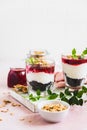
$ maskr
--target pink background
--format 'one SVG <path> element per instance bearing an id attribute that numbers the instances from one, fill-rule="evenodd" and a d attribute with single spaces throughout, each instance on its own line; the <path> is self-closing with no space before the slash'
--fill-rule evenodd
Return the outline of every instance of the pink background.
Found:
<path id="1" fill-rule="evenodd" d="M 0 109 L 0 119 L 2 119 L 2 121 L 0 121 L 0 130 L 32 130 L 36 129 L 39 130 L 51 130 L 55 129 L 64 130 L 87 130 L 87 103 L 86 103 L 82 106 L 71 106 L 68 116 L 61 122 L 59 123 L 51 123 L 47 122 L 41 118 L 39 114 L 38 113 L 34 113 L 29 110 L 22 105 L 21 106 L 17 106 L 13 107 L 10 102 L 10 104 L 7 104 L 5 107 L 1 108 Z M 6 100 L 10 100 L 12 103 L 21 104 L 14 99 L 10 96 L 8 95 L 7 80 L 7 75 L 9 70 L 10 62 L 1 62 L 0 73 L 0 107 L 4 99 Z M 8 108 L 8 111 L 6 112 L 2 112 L 2 110 L 7 110 Z M 13 115 L 10 114 L 12 113 Z M 25 120 L 22 120 L 23 119 Z"/>

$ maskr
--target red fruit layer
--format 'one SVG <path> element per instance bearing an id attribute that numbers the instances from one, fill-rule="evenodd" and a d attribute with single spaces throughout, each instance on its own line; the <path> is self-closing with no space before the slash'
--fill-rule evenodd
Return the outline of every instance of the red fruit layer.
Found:
<path id="1" fill-rule="evenodd" d="M 87 63 L 87 59 L 70 59 L 63 57 L 62 58 L 62 62 L 65 63 L 72 65 L 79 65 L 85 63 Z"/>
<path id="2" fill-rule="evenodd" d="M 27 73 L 32 72 L 38 73 L 39 72 L 50 73 L 54 73 L 54 66 L 46 67 L 38 66 L 40 65 L 35 66 L 31 66 L 27 65 L 26 67 L 26 71 Z"/>

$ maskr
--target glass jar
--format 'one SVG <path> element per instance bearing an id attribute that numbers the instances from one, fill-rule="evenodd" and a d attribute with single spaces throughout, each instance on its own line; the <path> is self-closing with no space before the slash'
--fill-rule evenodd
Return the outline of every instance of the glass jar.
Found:
<path id="1" fill-rule="evenodd" d="M 7 86 L 10 88 L 15 87 L 13 86 L 19 84 L 22 85 L 27 85 L 26 78 L 26 69 L 24 68 L 10 68 L 7 79 Z"/>
<path id="2" fill-rule="evenodd" d="M 29 85 L 28 90 L 29 94 L 36 94 L 36 91 L 39 90 L 40 90 L 41 93 L 44 97 L 47 93 L 46 90 L 51 87 L 53 86 L 54 78 L 55 65 L 54 60 L 50 57 L 49 56 L 48 52 L 45 50 L 31 50 L 29 53 L 29 54 L 26 60 L 26 76 L 28 87 Z"/>

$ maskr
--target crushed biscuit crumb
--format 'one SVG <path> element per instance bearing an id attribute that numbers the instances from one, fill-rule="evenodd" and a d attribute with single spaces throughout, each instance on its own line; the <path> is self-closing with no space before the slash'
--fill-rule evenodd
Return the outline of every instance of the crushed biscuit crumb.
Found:
<path id="1" fill-rule="evenodd" d="M 3 100 L 4 103 L 7 104 L 11 103 L 11 101 L 9 100 Z"/>
<path id="2" fill-rule="evenodd" d="M 29 120 L 30 124 L 32 121 L 33 120 Z"/>
<path id="3" fill-rule="evenodd" d="M 15 103 L 10 104 L 14 107 L 19 106 L 20 106 L 22 105 Z"/>
<path id="4" fill-rule="evenodd" d="M 2 121 L 2 118 L 0 118 L 0 121 Z"/>
<path id="5" fill-rule="evenodd" d="M 13 116 L 15 114 L 11 112 L 10 115 Z"/>
<path id="6" fill-rule="evenodd" d="M 9 109 L 5 109 L 7 110 L 1 110 L 1 112 L 5 113 L 9 111 Z"/>
<path id="7" fill-rule="evenodd" d="M 23 85 L 19 84 L 16 85 L 15 84 L 13 88 L 15 92 L 19 92 L 28 93 L 28 88 L 27 90 L 28 86 Z"/>
<path id="8" fill-rule="evenodd" d="M 5 104 L 3 102 L 1 105 L 0 103 L 0 108 L 6 107 L 5 106 Z"/>
<path id="9" fill-rule="evenodd" d="M 24 121 L 25 119 L 24 118 L 20 118 L 20 121 Z"/>

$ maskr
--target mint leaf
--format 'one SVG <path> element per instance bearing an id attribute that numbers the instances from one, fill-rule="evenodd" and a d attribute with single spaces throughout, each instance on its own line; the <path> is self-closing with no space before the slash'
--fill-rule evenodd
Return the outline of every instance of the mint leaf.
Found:
<path id="1" fill-rule="evenodd" d="M 76 55 L 76 49 L 74 47 L 72 50 L 72 55 Z"/>
<path id="2" fill-rule="evenodd" d="M 64 93 L 62 92 L 60 92 L 60 96 L 59 94 L 60 98 L 63 98 L 64 97 Z"/>
<path id="3" fill-rule="evenodd" d="M 35 62 L 35 58 L 31 57 L 29 59 L 29 63 L 32 64 L 36 63 Z"/>
<path id="4" fill-rule="evenodd" d="M 76 49 L 74 47 L 72 50 L 72 57 L 73 59 L 77 59 L 78 58 L 76 54 Z"/>
<path id="5" fill-rule="evenodd" d="M 29 100 L 34 101 L 32 102 L 39 100 L 41 98 L 40 94 L 41 96 L 41 91 L 39 89 L 36 91 L 36 95 L 30 94 L 29 96 Z"/>
<path id="6" fill-rule="evenodd" d="M 55 99 L 59 96 L 58 95 L 57 93 L 52 93 L 52 94 L 48 96 L 49 101 L 50 100 Z"/>
<path id="7" fill-rule="evenodd" d="M 83 86 L 82 87 L 82 91 L 85 93 L 87 93 L 87 87 Z"/>
<path id="8" fill-rule="evenodd" d="M 74 91 L 73 90 L 73 95 L 76 96 L 77 96 L 78 92 L 78 90 Z"/>
<path id="9" fill-rule="evenodd" d="M 29 100 L 36 101 L 37 100 L 36 97 L 32 96 L 34 95 L 32 94 L 29 95 Z"/>
<path id="10" fill-rule="evenodd" d="M 41 95 L 41 91 L 38 89 L 36 92 L 36 93 L 39 97 Z"/>
<path id="11" fill-rule="evenodd" d="M 79 90 L 76 96 L 79 98 L 81 98 L 83 94 L 83 93 L 82 89 L 80 92 Z"/>
<path id="12" fill-rule="evenodd" d="M 87 47 L 82 53 L 83 55 L 87 55 Z"/>
<path id="13" fill-rule="evenodd" d="M 67 99 L 64 95 L 62 98 L 61 96 L 61 100 L 66 102 L 69 103 L 68 97 Z"/>
<path id="14" fill-rule="evenodd" d="M 69 92 L 69 88 L 68 88 L 66 89 L 65 90 L 65 94 L 69 96 L 71 96 L 72 95 L 70 91 Z"/>
<path id="15" fill-rule="evenodd" d="M 50 96 L 52 93 L 53 92 L 49 89 L 48 88 L 47 92 Z"/>
<path id="16" fill-rule="evenodd" d="M 79 101 L 77 97 L 76 96 L 72 96 L 69 100 L 69 104 L 72 105 L 77 104 L 75 105 L 79 105 Z"/>
<path id="17" fill-rule="evenodd" d="M 81 55 L 81 58 L 84 58 L 85 55 L 87 55 L 87 48 L 84 50 L 83 51 Z"/>
<path id="18" fill-rule="evenodd" d="M 49 88 L 47 91 L 48 95 L 47 99 L 49 100 L 54 99 L 55 99 L 59 96 L 58 95 L 57 93 L 53 93 Z"/>
<path id="19" fill-rule="evenodd" d="M 26 59 L 26 63 L 33 64 L 37 64 L 38 62 L 38 58 L 32 57 L 30 57 Z"/>
<path id="20" fill-rule="evenodd" d="M 32 98 L 33 96 L 33 94 L 31 94 L 30 93 L 29 98 Z"/>
<path id="21" fill-rule="evenodd" d="M 39 100 L 40 99 L 40 95 L 38 95 L 37 97 L 36 95 L 36 100 Z"/>
<path id="22" fill-rule="evenodd" d="M 79 105 L 81 105 L 82 107 L 83 103 L 83 99 L 80 99 L 79 101 Z"/>

